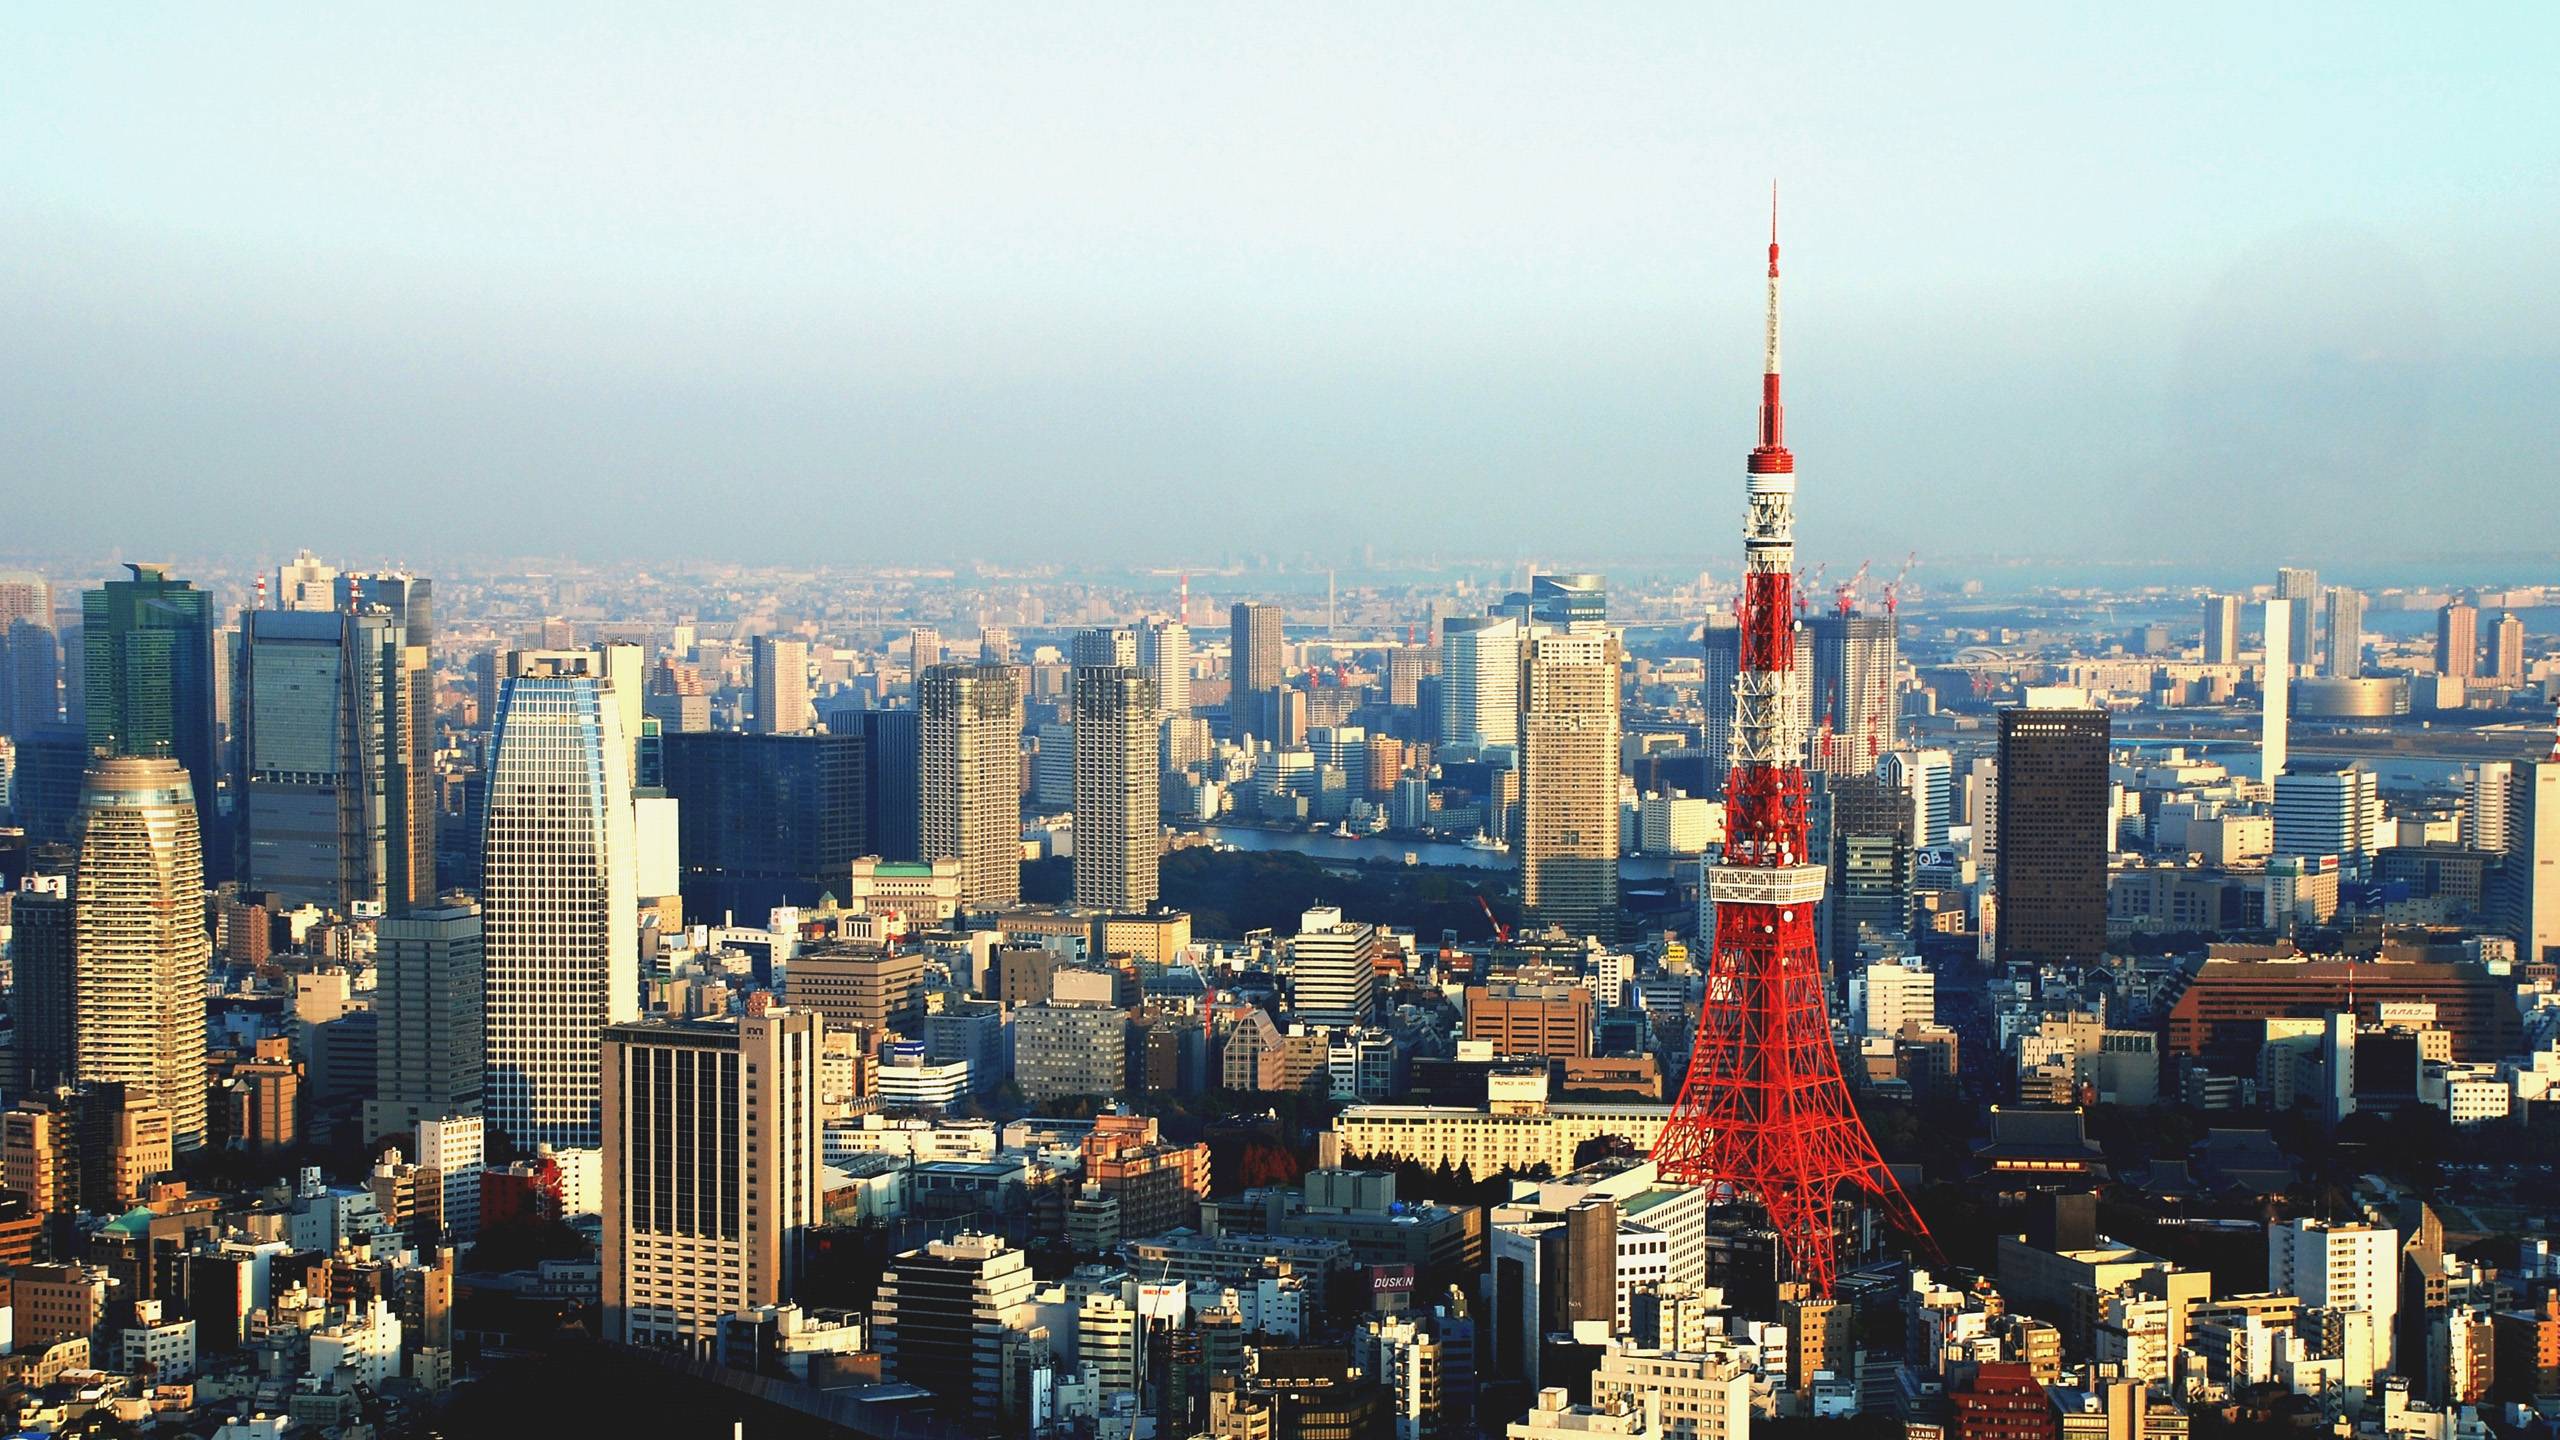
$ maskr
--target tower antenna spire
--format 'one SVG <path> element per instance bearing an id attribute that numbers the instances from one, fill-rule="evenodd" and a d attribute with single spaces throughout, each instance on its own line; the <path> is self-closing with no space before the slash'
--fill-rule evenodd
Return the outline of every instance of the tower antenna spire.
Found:
<path id="1" fill-rule="evenodd" d="M 1763 392 L 1759 416 L 1758 447 L 1765 451 L 1783 451 L 1783 413 L 1780 390 L 1781 342 L 1777 183 L 1773 178 L 1771 196 L 1771 234 L 1766 285 L 1766 319 Z"/>

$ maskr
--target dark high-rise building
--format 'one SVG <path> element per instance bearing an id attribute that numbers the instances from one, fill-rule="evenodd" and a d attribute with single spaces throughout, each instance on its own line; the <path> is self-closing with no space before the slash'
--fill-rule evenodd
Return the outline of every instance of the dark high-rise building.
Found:
<path id="1" fill-rule="evenodd" d="M 1997 892 L 1997 950 L 2000 961 L 2094 960 L 2104 952 L 2106 939 L 2106 884 L 2111 816 L 2108 759 L 2111 720 L 2103 709 L 2008 709 L 2000 713 Z"/>
<path id="2" fill-rule="evenodd" d="M 705 732 L 663 735 L 665 790 L 678 801 L 679 854 L 683 867 L 682 892 L 689 917 L 715 923 L 730 914 L 760 918 L 777 905 L 811 906 L 830 891 L 841 894 L 852 862 L 866 853 L 863 737 L 806 731 L 784 734 Z"/>
<path id="3" fill-rule="evenodd" d="M 1914 807 L 1906 787 L 1881 775 L 1832 776 L 1824 790 L 1829 808 L 1827 831 L 1830 890 L 1824 916 L 1827 959 L 1838 973 L 1859 953 L 1888 955 L 1904 953 L 1910 943 L 1917 861 L 1913 833 Z"/>
<path id="4" fill-rule="evenodd" d="M 1275 689 L 1285 681 L 1283 612 L 1278 606 L 1250 601 L 1235 603 L 1231 608 L 1231 708 L 1235 697 Z"/>
<path id="5" fill-rule="evenodd" d="M 21 617 L 0 622 L 0 735 L 16 737 L 60 722 L 58 640 L 49 622 L 41 619 Z"/>
<path id="6" fill-rule="evenodd" d="M 195 811 L 205 831 L 205 858 L 219 879 L 228 875 L 226 812 L 217 781 L 222 769 L 216 752 L 211 597 L 157 565 L 129 564 L 131 579 L 111 581 L 83 594 L 83 694 L 87 743 L 116 755 L 173 758 L 186 772 L 193 786 Z"/>
<path id="7" fill-rule="evenodd" d="M 76 842 L 80 799 L 88 761 L 88 746 L 82 731 L 61 725 L 36 729 L 16 738 L 16 770 L 12 785 L 13 822 L 24 830 L 30 850 L 46 847 L 69 847 Z"/>
<path id="8" fill-rule="evenodd" d="M 25 572 L 0 572 L 0 736 L 14 736 L 56 723 L 60 719 L 58 639 L 54 631 L 50 587 L 41 577 Z"/>
<path id="9" fill-rule="evenodd" d="M 919 799 L 919 712 L 913 709 L 896 710 L 845 708 L 829 712 L 826 725 L 833 734 L 858 736 L 863 742 L 864 830 L 870 854 L 889 861 L 913 861 L 921 858 L 918 831 Z"/>
<path id="10" fill-rule="evenodd" d="M 483 1097 L 485 977 L 481 912 L 476 904 L 456 896 L 450 903 L 414 907 L 405 914 L 383 920 L 377 928 L 375 1009 L 378 1017 L 373 1098 L 367 1102 L 365 1132 L 370 1137 L 413 1130 L 421 1120 L 479 1115 Z"/>
<path id="11" fill-rule="evenodd" d="M 346 911 L 369 903 L 393 914 L 431 898 L 435 883 L 434 846 L 433 732 L 426 646 L 412 643 L 400 617 L 384 606 L 357 598 L 354 608 L 331 611 L 247 611 L 243 615 L 234 727 L 240 760 L 241 872 L 245 884 L 295 904 L 309 903 Z"/>
<path id="12" fill-rule="evenodd" d="M 19 1094 L 48 1092 L 73 1081 L 74 906 L 67 880 L 59 876 L 31 876 L 11 898 L 13 941 L 11 1008 L 15 1026 L 17 1071 L 12 1088 Z"/>
<path id="13" fill-rule="evenodd" d="M 436 852 L 438 802 L 435 757 L 438 739 L 431 649 L 434 633 L 431 579 L 399 573 L 352 573 L 336 578 L 340 609 L 380 610 L 394 624 L 381 660 L 386 691 L 383 709 L 387 846 L 387 903 L 392 913 L 433 901 L 439 892 Z"/>

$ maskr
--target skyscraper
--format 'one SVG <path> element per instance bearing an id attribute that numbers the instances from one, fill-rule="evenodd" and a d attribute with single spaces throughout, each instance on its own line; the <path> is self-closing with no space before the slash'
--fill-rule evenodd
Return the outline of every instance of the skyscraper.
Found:
<path id="1" fill-rule="evenodd" d="M 43 1093 L 73 1082 L 75 955 L 75 909 L 71 888 L 65 876 L 28 875 L 12 895 L 11 1011 L 15 1032 L 17 1073 L 9 1078 L 13 1094 Z"/>
<path id="2" fill-rule="evenodd" d="M 2274 819 L 2272 853 L 2278 856 L 2348 856 L 2366 853 L 2381 813 L 2376 773 L 2358 764 L 2291 770 L 2274 781 Z"/>
<path id="3" fill-rule="evenodd" d="M 2469 604 L 2457 601 L 2442 606 L 2438 614 L 2437 670 L 2440 675 L 2469 679 L 2477 675 L 2477 610 Z"/>
<path id="4" fill-rule="evenodd" d="M 910 681 L 925 670 L 943 662 L 943 642 L 938 630 L 926 627 L 910 628 L 908 639 Z"/>
<path id="5" fill-rule="evenodd" d="M 1190 708 L 1190 630 L 1180 619 L 1151 618 L 1137 633 L 1137 663 L 1156 685 L 1159 712 L 1168 716 L 1188 715 Z"/>
<path id="6" fill-rule="evenodd" d="M 2107 867 L 2111 828 L 2108 749 L 2111 730 L 2107 711 L 2076 709 L 2008 709 L 2000 712 L 1998 811 L 1998 956 L 2001 961 L 2095 961 L 2106 945 Z"/>
<path id="7" fill-rule="evenodd" d="M 289 902 L 350 911 L 367 905 L 395 911 L 433 894 L 432 716 L 423 716 L 425 649 L 408 644 L 403 628 L 385 607 L 369 605 L 360 610 L 244 611 L 234 729 L 241 759 L 241 875 L 246 884 Z"/>
<path id="8" fill-rule="evenodd" d="M 1522 632 L 1518 620 L 1506 616 L 1451 617 L 1442 622 L 1442 711 L 1436 737 L 1442 745 L 1477 747 L 1517 745 L 1520 733 Z"/>
<path id="9" fill-rule="evenodd" d="M 752 729 L 759 734 L 795 734 L 809 729 L 814 722 L 808 675 L 809 649 L 807 641 L 760 634 L 754 638 L 752 656 Z"/>
<path id="10" fill-rule="evenodd" d="M 2293 609 L 2288 601 L 2270 600 L 2265 611 L 2265 656 L 2262 680 L 2261 779 L 2270 783 L 2284 772 L 2288 759 L 2289 698 L 2291 674 L 2295 656 L 2292 629 Z"/>
<path id="11" fill-rule="evenodd" d="M 1956 780 L 1952 753 L 1944 748 L 1892 751 L 1879 761 L 1877 773 L 1902 788 L 1911 802 L 1913 846 L 1924 849 L 1946 846 L 1957 811 Z"/>
<path id="12" fill-rule="evenodd" d="M 129 564 L 131 579 L 110 582 L 83 594 L 83 691 L 88 745 L 115 755 L 171 757 L 186 771 L 216 878 L 229 874 L 218 782 L 221 769 L 216 751 L 210 597 L 157 565 Z"/>
<path id="13" fill-rule="evenodd" d="M 1827 747 L 1817 738 L 1811 766 L 1836 774 L 1864 776 L 1872 772 L 1879 757 L 1895 743 L 1899 720 L 1896 619 L 1893 615 L 1838 615 L 1816 616 L 1811 623 L 1814 734 L 1819 737 L 1826 723 L 1830 731 Z"/>
<path id="14" fill-rule="evenodd" d="M 919 835 L 919 712 L 913 708 L 892 710 L 849 708 L 830 711 L 827 722 L 832 733 L 855 736 L 863 742 L 864 834 L 871 853 L 889 861 L 912 861 L 921 858 Z"/>
<path id="15" fill-rule="evenodd" d="M 319 560 L 309 549 L 301 549 L 292 562 L 279 567 L 277 573 L 276 609 L 283 612 L 326 613 L 338 607 L 337 589 L 338 571 Z"/>
<path id="16" fill-rule="evenodd" d="M 483 915 L 486 980 L 484 1114 L 520 1146 L 593 1147 L 600 1137 L 599 1049 L 603 1027 L 635 1018 L 639 1008 L 636 837 L 622 710 L 603 655 L 590 650 L 511 653 L 492 747 L 485 821 Z"/>
<path id="17" fill-rule="evenodd" d="M 2327 591 L 2326 637 L 2324 670 L 2329 675 L 2347 678 L 2360 677 L 2363 670 L 2362 651 L 2363 641 L 2362 630 L 2365 600 L 2361 593 L 2349 587 L 2335 586 Z"/>
<path id="18" fill-rule="evenodd" d="M 2231 594 L 2207 596 L 2204 605 L 2202 653 L 2205 663 L 2236 664 L 2240 657 L 2239 636 L 2241 597 Z"/>
<path id="19" fill-rule="evenodd" d="M 1088 631 L 1077 637 L 1071 686 L 1073 717 L 1073 896 L 1078 906 L 1115 911 L 1151 909 L 1157 897 L 1161 842 L 1156 685 L 1147 672 L 1134 667 L 1138 643 L 1127 631 Z"/>
<path id="20" fill-rule="evenodd" d="M 2510 801 L 2516 769 L 2515 763 L 2499 761 L 2468 767 L 2463 773 L 2458 835 L 2459 843 L 2465 847 L 2497 854 L 2508 851 L 2510 832 Z"/>
<path id="21" fill-rule="evenodd" d="M 1909 791 L 1893 777 L 1877 775 L 1832 775 L 1823 789 L 1830 813 L 1827 829 L 1828 900 L 1823 917 L 1827 934 L 1826 956 L 1836 975 L 1852 967 L 1852 956 L 1899 956 L 1911 945 L 1916 873 L 1913 805 Z"/>
<path id="22" fill-rule="evenodd" d="M 438 737 L 431 646 L 434 638 L 432 580 L 405 572 L 356 572 L 341 575 L 335 580 L 338 610 L 389 616 L 392 627 L 382 659 L 384 698 L 381 711 L 387 820 L 385 902 L 391 913 L 434 901 L 438 893 L 436 830 L 439 807 L 435 762 Z"/>
<path id="23" fill-rule="evenodd" d="M 2275 597 L 2287 603 L 2292 613 L 2289 633 L 2293 639 L 2295 656 L 2306 661 L 2317 652 L 2315 648 L 2317 611 L 2322 591 L 2317 571 L 2305 568 L 2282 567 L 2277 572 Z"/>
<path id="24" fill-rule="evenodd" d="M 2515 764 L 2509 786 L 2507 847 L 2496 878 L 2493 911 L 2501 931 L 2515 939 L 2519 961 L 2544 964 L 2560 957 L 2560 753 L 2551 760 Z"/>
<path id="25" fill-rule="evenodd" d="M 676 801 L 684 910 L 695 923 L 722 923 L 725 916 L 762 917 L 777 905 L 814 906 L 826 892 L 843 893 L 852 861 L 873 851 L 865 827 L 868 742 L 859 735 L 808 732 L 773 734 L 710 731 L 663 737 L 663 787 Z"/>
<path id="26" fill-rule="evenodd" d="M 1387 650 L 1382 664 L 1383 678 L 1388 706 L 1399 709 L 1413 709 L 1419 704 L 1422 681 L 1428 667 L 1428 653 L 1422 648 L 1411 644 Z"/>
<path id="27" fill-rule="evenodd" d="M 447 903 L 417 906 L 377 924 L 375 1094 L 365 1105 L 365 1132 L 368 1137 L 414 1131 L 421 1121 L 481 1114 L 485 1057 L 483 925 L 479 905 L 457 896 Z"/>
<path id="28" fill-rule="evenodd" d="M 1520 667 L 1520 828 L 1517 850 L 1524 919 L 1533 925 L 1560 924 L 1572 935 L 1615 939 L 1619 918 L 1620 770 L 1619 759 L 1620 653 L 1615 635 L 1601 632 L 1538 632 L 1529 637 Z"/>
<path id="29" fill-rule="evenodd" d="M 919 684 L 919 859 L 958 859 L 962 867 L 961 903 L 968 909 L 1000 908 L 1019 901 L 1021 858 L 1021 761 L 1022 699 L 1016 671 L 1003 664 L 932 666 Z"/>
<path id="30" fill-rule="evenodd" d="M 772 1010 L 736 1019 L 639 1021 L 608 1026 L 602 1034 L 605 1230 L 602 1248 L 604 1332 L 608 1341 L 711 1356 L 724 1317 L 789 1300 L 802 1268 L 807 1231 L 821 1220 L 818 1068 L 824 1025 L 813 1012 Z"/>
<path id="31" fill-rule="evenodd" d="M 53 623 L 50 588 L 41 577 L 27 572 L 0 572 L 0 737 L 19 737 L 59 722 L 60 655 Z"/>
<path id="32" fill-rule="evenodd" d="M 2525 680 L 2524 659 L 2525 628 L 2522 620 L 2511 612 L 2503 613 L 2493 630 L 2490 655 L 2492 675 L 2511 685 L 2520 684 Z"/>
<path id="33" fill-rule="evenodd" d="M 53 622 L 50 585 L 42 576 L 26 571 L 0 571 L 0 629 L 16 619 L 36 620 L 50 628 Z"/>
<path id="34" fill-rule="evenodd" d="M 91 769 L 83 790 L 78 868 L 74 886 L 73 1071 L 81 1081 L 119 1083 L 155 1098 L 172 1116 L 174 1145 L 182 1152 L 200 1147 L 206 1140 L 206 989 L 212 944 L 204 923 L 202 843 L 190 778 L 172 759 L 119 756 L 100 759 Z"/>
<path id="35" fill-rule="evenodd" d="M 1285 680 L 1283 612 L 1277 605 L 1246 601 L 1231 606 L 1231 696 L 1257 693 L 1279 687 Z"/>

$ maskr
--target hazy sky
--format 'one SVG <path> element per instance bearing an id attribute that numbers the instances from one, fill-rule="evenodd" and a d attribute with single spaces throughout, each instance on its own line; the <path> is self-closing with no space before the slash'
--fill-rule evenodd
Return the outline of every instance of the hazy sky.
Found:
<path id="1" fill-rule="evenodd" d="M 609 5 L 5 7 L 0 24 L 0 550 L 666 553 L 798 559 L 1203 558 L 1441 552 L 1735 565 L 1769 177 L 1785 185 L 1790 419 L 1814 554 L 2357 560 L 2560 549 L 2560 21 L 2551 6 L 1292 5 Z"/>

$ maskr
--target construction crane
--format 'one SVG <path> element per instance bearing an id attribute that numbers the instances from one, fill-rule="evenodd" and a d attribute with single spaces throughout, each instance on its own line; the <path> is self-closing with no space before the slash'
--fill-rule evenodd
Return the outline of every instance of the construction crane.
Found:
<path id="1" fill-rule="evenodd" d="M 1512 942 L 1512 931 L 1496 917 L 1485 897 L 1477 894 L 1478 903 L 1492 929 L 1497 942 L 1506 945 Z"/>
<path id="2" fill-rule="evenodd" d="M 1871 562 L 1862 561 L 1853 575 L 1835 588 L 1838 616 L 1845 617 L 1852 615 L 1855 611 L 1857 595 L 1870 570 Z"/>
<path id="3" fill-rule="evenodd" d="M 1884 600 L 1888 615 L 1894 614 L 1897 610 L 1901 591 L 1912 571 L 1918 566 L 1917 552 L 1913 549 L 1909 554 L 1894 578 L 1884 586 Z"/>

